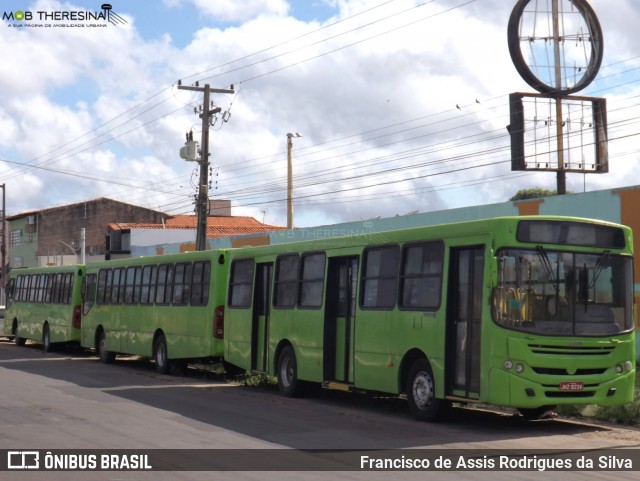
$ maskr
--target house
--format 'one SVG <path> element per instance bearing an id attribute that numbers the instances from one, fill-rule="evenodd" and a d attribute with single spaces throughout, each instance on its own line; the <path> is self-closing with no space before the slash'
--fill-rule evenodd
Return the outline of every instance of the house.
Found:
<path id="1" fill-rule="evenodd" d="M 197 219 L 196 215 L 179 215 L 166 218 L 162 224 L 138 223 L 110 223 L 107 227 L 107 243 L 106 259 L 113 259 L 127 257 L 138 257 L 139 250 L 145 250 L 144 255 L 165 253 L 162 245 L 169 244 L 179 244 L 179 252 L 192 251 L 196 250 L 195 242 Z M 206 236 L 208 240 L 217 239 L 224 237 L 264 233 L 286 229 L 282 227 L 264 224 L 251 217 L 218 215 L 207 217 L 207 231 Z"/>
<path id="2" fill-rule="evenodd" d="M 164 253 L 158 245 L 180 243 L 182 250 L 195 250 L 196 225 L 197 219 L 195 215 L 173 215 L 106 198 L 98 198 L 93 200 L 56 207 L 25 212 L 7 217 L 8 227 L 8 268 L 35 267 L 80 263 L 84 257 L 85 262 L 132 256 L 132 249 L 141 246 L 153 246 L 154 253 Z M 207 223 L 207 239 L 276 231 L 284 228 L 263 224 L 251 217 L 231 217 L 231 201 L 217 199 L 210 201 L 210 216 Z"/>
<path id="3" fill-rule="evenodd" d="M 50 208 L 25 212 L 7 217 L 9 246 L 8 251 L 8 263 L 10 268 L 33 267 L 78 263 L 82 260 L 83 247 L 86 261 L 104 259 L 106 249 L 105 238 L 106 225 L 115 221 L 149 223 L 161 224 L 167 215 L 161 212 L 106 198 L 98 198 L 89 201 Z M 84 231 L 84 242 L 81 237 Z"/>

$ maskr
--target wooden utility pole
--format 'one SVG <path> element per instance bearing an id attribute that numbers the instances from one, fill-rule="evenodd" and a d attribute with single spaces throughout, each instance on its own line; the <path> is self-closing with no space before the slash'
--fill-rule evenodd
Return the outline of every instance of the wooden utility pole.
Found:
<path id="1" fill-rule="evenodd" d="M 6 199 L 5 184 L 1 184 L 0 186 L 2 189 L 2 219 L 1 234 L 2 238 L 0 242 L 1 261 L 1 266 L 0 270 L 1 276 L 1 284 L 2 290 L 4 293 L 4 288 L 6 284 L 6 280 L 5 278 L 7 273 L 6 266 Z"/>
<path id="2" fill-rule="evenodd" d="M 293 229 L 293 189 L 292 166 L 292 138 L 297 137 L 302 137 L 301 133 L 295 132 L 297 133 L 287 133 L 287 229 Z"/>
<path id="3" fill-rule="evenodd" d="M 220 108 L 210 109 L 210 93 L 235 93 L 232 85 L 230 89 L 219 89 L 211 88 L 207 83 L 204 87 L 194 86 L 185 86 L 179 85 L 177 89 L 201 92 L 204 94 L 202 110 L 200 116 L 202 123 L 200 167 L 200 171 L 198 191 L 198 195 L 196 203 L 197 220 L 196 243 L 196 250 L 201 251 L 206 250 L 206 235 L 208 211 L 208 203 L 209 199 L 208 192 L 209 147 L 209 133 L 210 119 L 211 115 L 220 112 Z"/>

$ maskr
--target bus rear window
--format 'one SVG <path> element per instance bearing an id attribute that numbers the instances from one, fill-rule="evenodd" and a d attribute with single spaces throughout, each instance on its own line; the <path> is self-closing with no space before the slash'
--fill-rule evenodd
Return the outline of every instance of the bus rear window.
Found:
<path id="1" fill-rule="evenodd" d="M 542 243 L 619 249 L 623 249 L 626 245 L 624 232 L 621 228 L 615 227 L 568 221 L 538 220 L 523 220 L 518 223 L 516 238 L 519 242 L 540 244 Z"/>

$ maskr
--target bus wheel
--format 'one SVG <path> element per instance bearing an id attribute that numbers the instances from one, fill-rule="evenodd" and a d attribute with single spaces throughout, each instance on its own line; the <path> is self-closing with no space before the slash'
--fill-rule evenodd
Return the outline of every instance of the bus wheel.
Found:
<path id="1" fill-rule="evenodd" d="M 43 332 L 43 350 L 46 352 L 51 352 L 52 350 L 52 345 L 50 339 L 50 333 L 49 326 L 47 323 L 44 327 Z"/>
<path id="2" fill-rule="evenodd" d="M 106 363 L 112 363 L 115 359 L 115 353 L 106 350 L 106 336 L 104 331 L 101 331 L 98 343 L 98 355 L 101 362 Z"/>
<path id="3" fill-rule="evenodd" d="M 16 346 L 24 346 L 26 342 L 26 339 L 18 336 L 17 333 L 18 328 L 16 319 L 14 320 L 12 328 L 12 332 L 14 335 L 14 341 Z"/>
<path id="4" fill-rule="evenodd" d="M 277 365 L 277 378 L 279 391 L 285 396 L 290 397 L 296 397 L 302 395 L 302 386 L 297 377 L 297 363 L 294 350 L 289 344 L 282 349 L 279 355 Z"/>
<path id="5" fill-rule="evenodd" d="M 423 358 L 415 361 L 412 366 L 409 372 L 407 382 L 407 398 L 410 410 L 415 419 L 422 421 L 435 421 L 442 415 L 448 405 L 448 401 L 435 398 L 435 383 L 431 367 L 427 360 Z"/>
<path id="6" fill-rule="evenodd" d="M 156 371 L 161 374 L 165 374 L 169 371 L 170 365 L 168 358 L 167 346 L 165 336 L 161 334 L 156 340 L 154 350 L 154 356 L 156 367 Z"/>

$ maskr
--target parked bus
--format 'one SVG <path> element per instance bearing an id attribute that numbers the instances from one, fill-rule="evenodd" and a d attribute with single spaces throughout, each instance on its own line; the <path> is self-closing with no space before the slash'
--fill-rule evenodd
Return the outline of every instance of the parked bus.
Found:
<path id="1" fill-rule="evenodd" d="M 14 338 L 16 345 L 23 346 L 27 339 L 41 342 L 44 350 L 48 352 L 58 343 L 78 343 L 80 339 L 81 317 L 81 285 L 85 267 L 81 265 L 35 268 L 12 269 L 6 288 L 7 307 L 6 305 L 4 333 Z"/>
<path id="2" fill-rule="evenodd" d="M 168 255 L 116 260 L 92 263 L 87 266 L 83 287 L 83 318 L 81 341 L 83 347 L 95 349 L 103 362 L 112 362 L 118 353 L 144 356 L 154 358 L 158 372 L 166 374 L 172 363 L 185 363 L 190 360 L 223 357 L 224 303 L 227 269 L 224 251 L 204 251 Z"/>
<path id="3" fill-rule="evenodd" d="M 309 382 L 344 391 L 369 390 L 406 396 L 412 415 L 426 422 L 440 418 L 452 403 L 482 403 L 517 408 L 525 417 L 534 418 L 559 404 L 621 404 L 633 401 L 635 369 L 632 234 L 628 227 L 584 219 L 538 216 L 498 218 L 354 236 L 231 250 L 229 254 L 230 270 L 225 324 L 224 359 L 242 369 L 276 375 L 280 391 L 287 396 L 300 395 Z"/>

